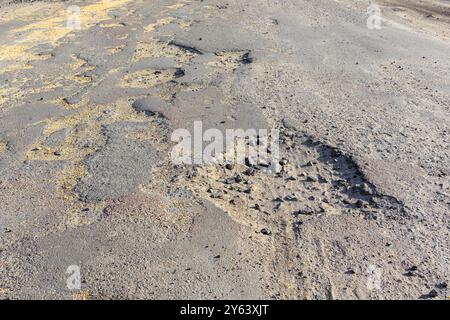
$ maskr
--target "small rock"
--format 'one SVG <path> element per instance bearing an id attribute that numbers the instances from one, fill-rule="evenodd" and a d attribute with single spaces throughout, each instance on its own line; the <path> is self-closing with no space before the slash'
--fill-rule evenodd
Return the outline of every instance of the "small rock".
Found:
<path id="1" fill-rule="evenodd" d="M 260 230 L 260 233 L 266 235 L 270 235 L 271 233 L 268 229 L 264 228 Z"/>
<path id="2" fill-rule="evenodd" d="M 366 204 L 368 203 L 362 200 L 363 199 L 358 199 L 355 204 L 358 208 L 368 207 L 366 206 L 369 204 Z"/>
<path id="3" fill-rule="evenodd" d="M 179 68 L 177 68 L 174 73 L 175 78 L 183 77 L 185 75 L 185 71 L 183 69 Z"/>
<path id="4" fill-rule="evenodd" d="M 284 200 L 293 202 L 298 201 L 298 198 L 294 195 L 287 195 L 289 196 L 285 196 L 284 199 Z"/>
<path id="5" fill-rule="evenodd" d="M 253 62 L 254 60 L 254 58 L 252 57 L 250 52 L 248 52 L 244 54 L 241 59 L 241 63 L 244 64 L 249 64 Z"/>
<path id="6" fill-rule="evenodd" d="M 233 169 L 233 164 L 231 163 L 227 163 L 225 166 L 226 169 L 231 170 Z"/>
<path id="7" fill-rule="evenodd" d="M 225 184 L 231 184 L 235 183 L 235 179 L 232 177 L 225 179 Z"/>
<path id="8" fill-rule="evenodd" d="M 219 192 L 215 190 L 209 189 L 208 188 L 208 192 L 212 195 L 209 196 L 214 199 L 221 198 L 221 196 Z"/>
<path id="9" fill-rule="evenodd" d="M 299 215 L 313 215 L 315 212 L 315 210 L 309 206 L 307 205 L 302 208 L 292 213 L 296 218 Z"/>
<path id="10" fill-rule="evenodd" d="M 76 96 L 71 96 L 73 97 L 67 97 L 63 99 L 64 101 L 65 102 L 70 105 L 76 104 L 80 103 L 81 99 L 80 98 Z"/>
<path id="11" fill-rule="evenodd" d="M 428 293 L 428 297 L 432 298 L 436 298 L 438 296 L 438 292 L 437 291 L 433 289 L 434 290 L 432 290 Z"/>
<path id="12" fill-rule="evenodd" d="M 355 271 L 353 269 L 349 269 L 344 273 L 350 275 L 356 274 L 355 273 Z"/>
<path id="13" fill-rule="evenodd" d="M 255 169 L 251 167 L 249 168 L 247 168 L 244 172 L 245 175 L 249 176 L 253 176 L 255 173 Z"/>
<path id="14" fill-rule="evenodd" d="M 441 282 L 443 283 L 436 284 L 436 288 L 441 289 L 446 289 L 448 286 L 446 282 Z"/>
<path id="15" fill-rule="evenodd" d="M 414 265 L 405 270 L 408 271 L 413 271 L 411 272 L 416 271 L 418 270 L 418 267 Z"/>

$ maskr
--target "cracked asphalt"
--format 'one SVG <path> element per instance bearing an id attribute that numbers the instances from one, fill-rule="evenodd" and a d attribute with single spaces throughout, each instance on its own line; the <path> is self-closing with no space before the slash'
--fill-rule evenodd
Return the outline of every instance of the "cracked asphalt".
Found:
<path id="1" fill-rule="evenodd" d="M 0 299 L 447 299 L 450 270 L 450 27 L 450 5 L 449 1 L 389 0 L 374 1 L 322 0 L 243 1 L 231 0 L 89 0 L 85 1 L 0 2 Z M 193 130 L 195 121 L 202 121 L 203 129 L 278 129 L 280 133 L 280 173 L 267 172 L 263 165 L 235 164 L 176 165 L 171 161 L 172 133 L 177 129 Z M 67 288 L 68 266 L 80 266 L 81 289 Z M 80 29 L 67 28 L 71 5 L 80 6 Z M 367 28 L 374 2 L 380 10 L 380 28 Z"/>

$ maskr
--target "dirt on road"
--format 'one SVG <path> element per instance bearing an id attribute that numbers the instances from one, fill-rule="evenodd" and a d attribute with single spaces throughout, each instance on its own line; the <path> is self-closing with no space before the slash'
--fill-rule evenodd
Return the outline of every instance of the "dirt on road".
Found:
<path id="1" fill-rule="evenodd" d="M 378 1 L 318 0 L 246 1 L 232 0 L 89 0 L 85 1 L 0 3 L 0 299 L 448 299 L 450 270 L 450 5 L 449 1 L 383 0 Z M 225 134 L 227 129 L 276 129 L 279 133 L 279 162 L 259 164 L 176 164 L 173 160 L 173 133 L 182 128 L 193 134 L 199 120 L 204 130 L 214 129 Z M 74 269 L 80 271 L 81 287 L 71 287 Z M 277 173 L 267 169 L 276 164 Z"/>

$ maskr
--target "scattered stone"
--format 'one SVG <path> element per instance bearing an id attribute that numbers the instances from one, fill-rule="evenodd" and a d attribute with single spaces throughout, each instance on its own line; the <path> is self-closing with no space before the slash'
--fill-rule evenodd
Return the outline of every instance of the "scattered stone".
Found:
<path id="1" fill-rule="evenodd" d="M 214 199 L 221 198 L 220 192 L 217 191 L 210 188 L 207 192 L 210 193 L 210 197 Z"/>
<path id="2" fill-rule="evenodd" d="M 65 102 L 70 105 L 77 104 L 81 102 L 81 99 L 79 97 L 75 96 L 70 96 L 72 97 L 67 97 L 63 99 L 64 101 Z"/>
<path id="3" fill-rule="evenodd" d="M 241 63 L 244 64 L 249 64 L 253 62 L 255 58 L 251 57 L 250 52 L 248 52 L 244 54 L 241 59 Z"/>
<path id="4" fill-rule="evenodd" d="M 235 183 L 235 181 L 234 177 L 228 177 L 230 178 L 226 178 L 224 182 L 226 183 L 224 184 L 231 184 Z"/>
<path id="5" fill-rule="evenodd" d="M 260 233 L 266 235 L 270 235 L 271 233 L 268 229 L 264 228 L 260 230 Z"/>
<path id="6" fill-rule="evenodd" d="M 174 73 L 174 77 L 177 78 L 183 77 L 185 75 L 185 71 L 183 69 L 179 68 L 177 68 Z"/>
<path id="7" fill-rule="evenodd" d="M 189 170 L 186 174 L 186 177 L 189 179 L 191 179 L 197 176 L 198 175 L 198 171 L 196 167 L 193 167 L 193 168 Z"/>
<path id="8" fill-rule="evenodd" d="M 436 298 L 438 296 L 438 292 L 436 290 L 432 289 L 428 294 L 428 297 L 431 298 Z"/>
<path id="9" fill-rule="evenodd" d="M 302 222 L 300 221 L 296 221 L 298 222 L 294 222 L 293 225 L 293 229 L 297 231 L 299 230 L 301 225 L 302 225 Z"/>
<path id="10" fill-rule="evenodd" d="M 300 215 L 313 215 L 316 211 L 311 207 L 307 205 L 302 208 L 292 213 L 296 217 Z"/>
<path id="11" fill-rule="evenodd" d="M 245 175 L 249 176 L 253 176 L 255 173 L 255 169 L 251 167 L 249 168 L 247 168 L 244 172 Z"/>
<path id="12" fill-rule="evenodd" d="M 358 199 L 355 204 L 358 208 L 361 208 L 369 206 L 367 205 L 369 204 L 361 199 Z"/>
<path id="13" fill-rule="evenodd" d="M 441 282 L 443 283 L 439 283 L 435 285 L 436 288 L 441 289 L 446 289 L 448 286 L 446 282 Z"/>
<path id="14" fill-rule="evenodd" d="M 263 167 L 267 168 L 270 167 L 271 163 L 269 160 L 270 159 L 259 159 L 259 160 L 258 164 Z"/>
<path id="15" fill-rule="evenodd" d="M 353 269 L 349 269 L 344 273 L 350 275 L 356 274 L 355 273 L 355 271 Z"/>
<path id="16" fill-rule="evenodd" d="M 298 201 L 298 198 L 294 195 L 287 195 L 289 196 L 285 196 L 284 199 L 284 200 L 292 202 Z"/>
<path id="17" fill-rule="evenodd" d="M 174 40 L 173 40 L 169 42 L 169 45 L 175 46 L 185 51 L 195 54 L 199 55 L 203 55 L 203 52 L 200 50 L 192 46 L 178 42 Z"/>
<path id="18" fill-rule="evenodd" d="M 227 163 L 225 166 L 226 169 L 231 170 L 232 170 L 234 166 L 233 165 L 232 163 Z"/>
<path id="19" fill-rule="evenodd" d="M 371 195 L 373 194 L 372 190 L 367 183 L 363 183 L 361 186 L 362 193 L 366 195 Z"/>

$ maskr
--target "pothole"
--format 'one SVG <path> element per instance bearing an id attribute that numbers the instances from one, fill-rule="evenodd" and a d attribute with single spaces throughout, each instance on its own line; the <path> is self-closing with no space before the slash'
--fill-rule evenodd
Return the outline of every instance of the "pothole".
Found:
<path id="1" fill-rule="evenodd" d="M 313 219 L 322 215 L 340 215 L 344 214 L 359 215 L 369 220 L 386 219 L 398 219 L 407 216 L 403 204 L 394 198 L 380 193 L 363 175 L 354 161 L 339 151 L 299 132 L 295 132 L 284 127 L 280 128 L 281 172 L 275 173 L 267 171 L 265 167 L 250 165 L 237 165 L 233 167 L 221 165 L 209 165 L 185 168 L 185 172 L 177 177 L 181 184 L 192 190 L 199 197 L 209 199 L 229 214 L 236 220 L 247 225 L 253 225 L 257 231 L 264 226 L 276 225 L 281 217 L 291 223 L 294 229 L 299 227 L 304 219 Z"/>

